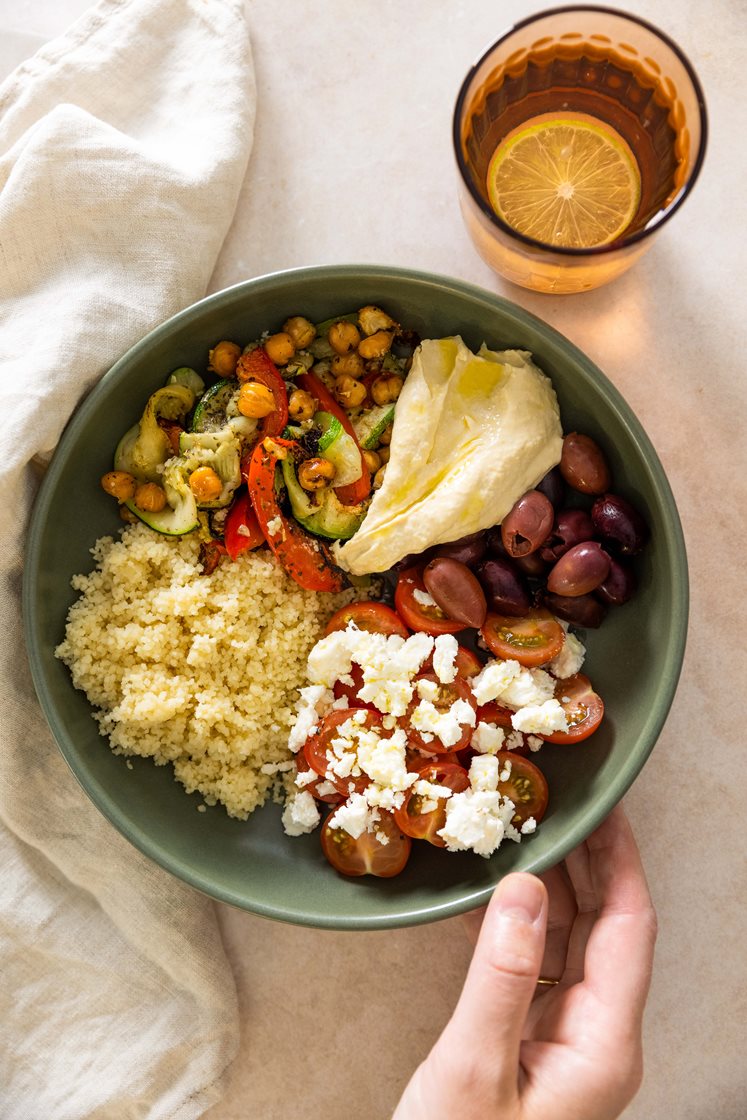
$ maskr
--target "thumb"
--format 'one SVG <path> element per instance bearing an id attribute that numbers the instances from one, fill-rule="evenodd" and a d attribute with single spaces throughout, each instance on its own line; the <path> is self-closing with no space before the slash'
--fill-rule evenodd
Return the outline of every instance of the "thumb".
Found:
<path id="1" fill-rule="evenodd" d="M 545 886 L 537 877 L 525 873 L 514 873 L 504 878 L 497 887 L 489 904 L 463 990 L 449 1027 L 453 1041 L 478 1055 L 498 1082 L 500 1095 L 505 1099 L 516 1092 L 520 1043 L 526 1018 L 536 987 L 544 951 L 548 904 Z"/>

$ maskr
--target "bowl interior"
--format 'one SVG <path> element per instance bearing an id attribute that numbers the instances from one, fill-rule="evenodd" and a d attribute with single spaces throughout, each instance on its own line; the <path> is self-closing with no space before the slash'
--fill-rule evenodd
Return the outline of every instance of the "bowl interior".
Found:
<path id="1" fill-rule="evenodd" d="M 603 819 L 638 774 L 655 742 L 674 695 L 685 645 L 688 590 L 684 545 L 674 500 L 655 452 L 631 410 L 597 368 L 566 339 L 518 306 L 458 281 L 395 269 L 350 266 L 298 270 L 253 280 L 207 298 L 159 327 L 118 361 L 81 406 L 68 425 L 38 497 L 30 530 L 24 588 L 26 633 L 35 683 L 47 718 L 65 759 L 94 803 L 131 842 L 171 872 L 215 898 L 273 918 L 329 928 L 383 928 L 439 919 L 483 903 L 500 877 L 511 870 L 541 871 L 559 860 Z M 72 600 L 71 575 L 92 568 L 89 550 L 99 536 L 116 533 L 121 524 L 112 502 L 98 487 L 97 478 L 109 468 L 118 437 L 139 418 L 145 398 L 179 365 L 204 366 L 208 346 L 223 337 L 246 342 L 266 328 L 277 329 L 289 313 L 301 313 L 317 321 L 370 302 L 378 303 L 424 337 L 460 333 L 470 347 L 527 348 L 553 381 L 560 403 L 564 431 L 581 430 L 596 438 L 608 454 L 616 489 L 635 502 L 651 524 L 652 540 L 640 562 L 640 585 L 635 599 L 610 613 L 601 630 L 586 632 L 587 670 L 606 704 L 606 719 L 594 738 L 576 747 L 546 746 L 538 756 L 552 791 L 549 810 L 536 835 L 519 845 L 506 842 L 489 861 L 468 853 L 446 854 L 426 844 L 415 844 L 406 871 L 394 880 L 347 880 L 333 873 L 321 855 L 317 834 L 292 840 L 283 834 L 278 806 L 268 804 L 245 822 L 231 820 L 219 806 L 198 814 L 199 796 L 187 796 L 168 768 L 135 758 L 130 770 L 100 736 L 85 695 L 73 689 L 66 667 L 54 657 Z M 74 518 L 66 495 L 77 495 Z"/>

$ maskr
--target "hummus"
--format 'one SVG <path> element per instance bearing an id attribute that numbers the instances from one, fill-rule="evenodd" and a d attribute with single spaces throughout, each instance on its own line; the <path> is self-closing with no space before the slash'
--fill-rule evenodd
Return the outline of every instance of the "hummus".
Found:
<path id="1" fill-rule="evenodd" d="M 385 571 L 407 555 L 499 524 L 522 494 L 534 487 L 561 458 L 562 436 L 558 404 L 551 382 L 533 363 L 527 351 L 491 352 L 484 347 L 474 355 L 459 337 L 422 341 L 397 403 L 389 460 L 381 488 L 376 492 L 362 526 L 350 540 L 333 548 L 336 563 L 354 575 Z"/>

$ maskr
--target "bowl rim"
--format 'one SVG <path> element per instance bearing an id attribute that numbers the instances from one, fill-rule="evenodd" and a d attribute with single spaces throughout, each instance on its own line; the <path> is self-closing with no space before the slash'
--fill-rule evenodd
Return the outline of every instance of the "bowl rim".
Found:
<path id="1" fill-rule="evenodd" d="M 78 433 L 106 395 L 112 381 L 158 339 L 204 311 L 234 302 L 240 294 L 249 297 L 259 287 L 283 287 L 288 280 L 348 280 L 354 279 L 399 281 L 429 287 L 435 285 L 530 325 L 551 342 L 565 350 L 569 358 L 597 382 L 618 419 L 633 440 L 646 452 L 645 465 L 662 505 L 662 535 L 667 538 L 674 565 L 672 595 L 677 599 L 673 625 L 668 632 L 659 694 L 663 699 L 649 715 L 630 759 L 636 762 L 614 778 L 574 821 L 562 837 L 542 855 L 530 860 L 524 869 L 537 874 L 554 865 L 596 828 L 633 783 L 654 747 L 671 708 L 684 659 L 689 605 L 688 566 L 682 527 L 672 491 L 658 455 L 638 419 L 615 386 L 584 353 L 556 329 L 517 304 L 476 285 L 449 276 L 397 266 L 336 264 L 280 270 L 245 280 L 202 298 L 168 318 L 135 343 L 111 366 L 73 412 L 64 429 L 35 500 L 28 529 L 22 593 L 24 634 L 33 682 L 49 728 L 68 767 L 98 810 L 136 849 L 182 881 L 210 898 L 264 917 L 302 926 L 340 930 L 373 930 L 418 925 L 451 917 L 487 903 L 498 881 L 443 902 L 431 902 L 392 913 L 365 915 L 353 913 L 329 916 L 286 905 L 269 904 L 211 882 L 207 876 L 193 870 L 186 860 L 164 851 L 161 845 L 127 818 L 82 761 L 57 712 L 36 635 L 38 627 L 39 571 L 42 557 L 41 538 L 57 480 L 67 456 L 76 447 Z"/>

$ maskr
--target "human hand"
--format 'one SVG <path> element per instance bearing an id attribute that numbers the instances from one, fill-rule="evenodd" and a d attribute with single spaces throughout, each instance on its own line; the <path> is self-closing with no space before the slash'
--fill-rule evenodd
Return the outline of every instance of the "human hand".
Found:
<path id="1" fill-rule="evenodd" d="M 615 1120 L 636 1093 L 642 1077 L 642 1015 L 649 987 L 656 933 L 656 920 L 635 840 L 622 808 L 616 808 L 607 820 L 560 865 L 540 878 L 519 872 L 502 879 L 486 909 L 475 951 L 457 1007 L 433 1049 L 412 1076 L 392 1120 Z M 539 975 L 560 979 L 555 987 L 536 987 Z"/>

